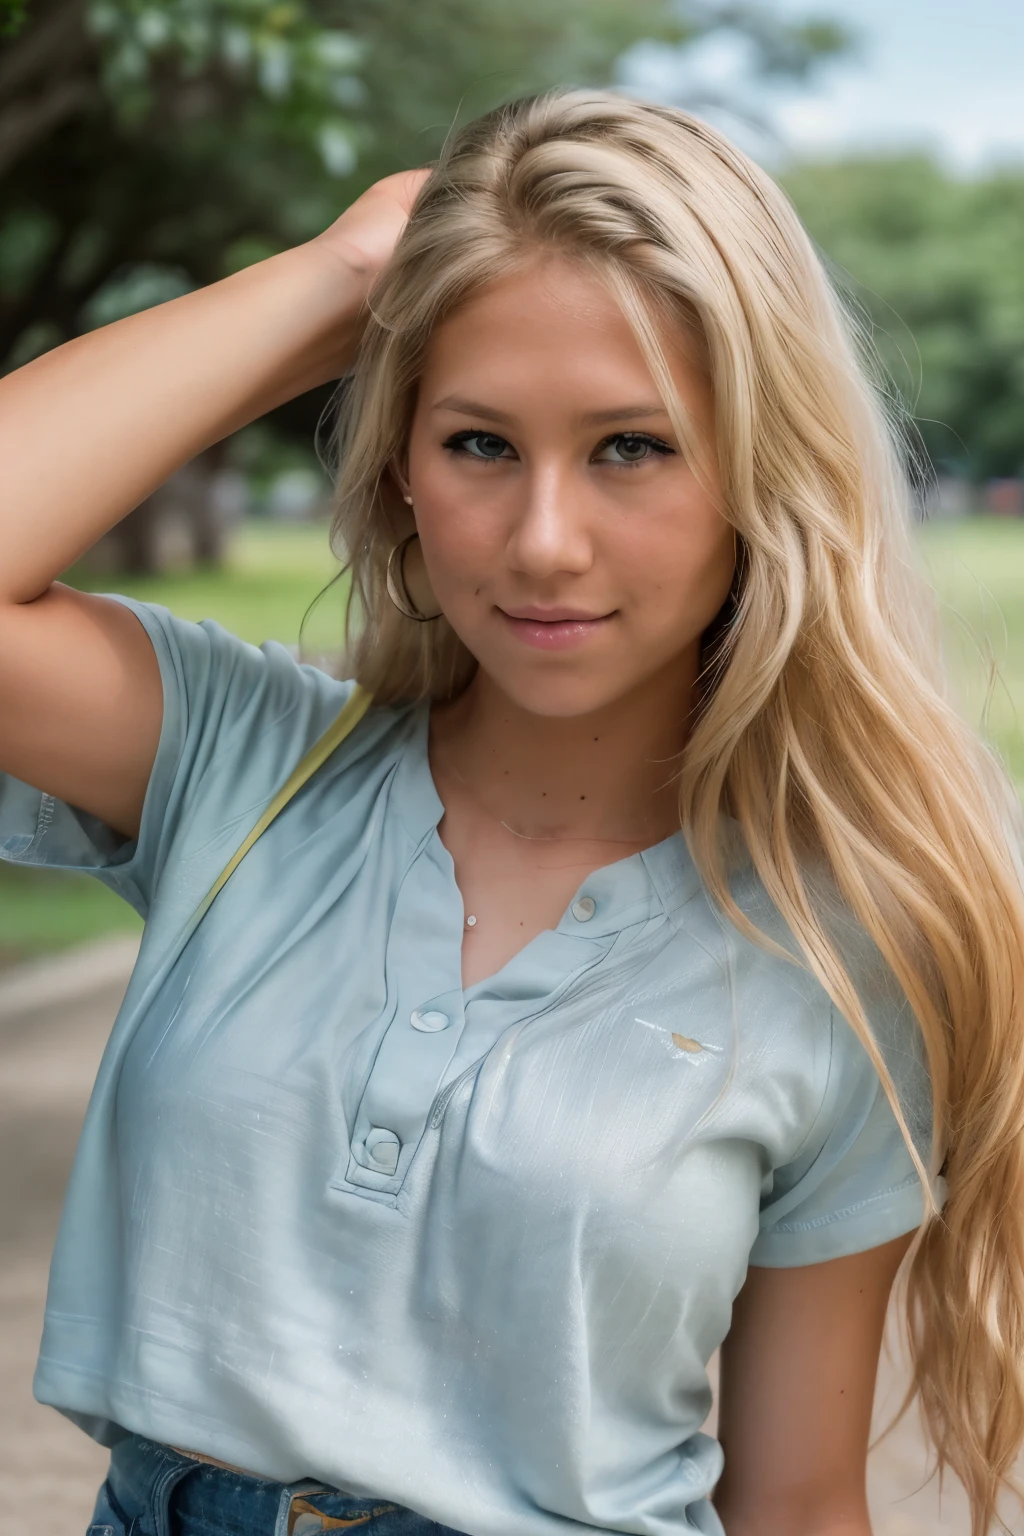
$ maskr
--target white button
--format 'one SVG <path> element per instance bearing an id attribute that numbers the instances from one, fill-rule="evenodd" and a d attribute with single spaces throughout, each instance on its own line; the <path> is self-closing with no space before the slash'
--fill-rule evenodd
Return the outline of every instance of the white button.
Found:
<path id="1" fill-rule="evenodd" d="M 435 1010 L 422 1011 L 414 1010 L 410 1016 L 410 1023 L 414 1029 L 426 1032 L 433 1032 L 442 1030 L 448 1026 L 451 1021 L 449 1016 L 443 1012 Z"/>
<path id="2" fill-rule="evenodd" d="M 573 902 L 571 909 L 572 915 L 580 922 L 587 922 L 595 915 L 596 903 L 590 896 L 584 896 Z"/>
<path id="3" fill-rule="evenodd" d="M 400 1148 L 399 1138 L 393 1132 L 380 1128 L 373 1128 L 367 1134 L 365 1141 L 365 1149 L 373 1165 L 381 1172 L 392 1174 L 396 1171 Z"/>

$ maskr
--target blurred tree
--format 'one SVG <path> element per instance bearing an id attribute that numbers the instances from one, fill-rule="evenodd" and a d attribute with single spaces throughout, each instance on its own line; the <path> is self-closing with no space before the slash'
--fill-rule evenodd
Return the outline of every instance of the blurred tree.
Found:
<path id="1" fill-rule="evenodd" d="M 361 87 L 351 71 L 361 51 L 348 32 L 314 21 L 302 0 L 41 0 L 0 58 L 0 172 L 4 179 L 4 212 L 0 228 L 0 355 L 9 367 L 81 331 L 179 294 L 313 232 L 322 219 L 324 181 L 353 170 L 356 125 L 345 102 L 361 98 Z"/>
<path id="2" fill-rule="evenodd" d="M 0 369 L 11 369 L 78 333 L 203 285 L 317 233 L 379 175 L 435 157 L 455 118 L 465 120 L 508 97 L 567 81 L 602 85 L 614 79 L 617 58 L 640 38 L 678 49 L 727 29 L 746 39 L 761 73 L 798 76 L 844 43 L 840 32 L 824 23 L 774 23 L 759 7 L 683 0 L 488 0 L 0 0 L 0 178 Z M 277 428 L 310 442 L 329 391 L 320 391 L 287 405 L 272 418 Z M 155 541 L 132 535 L 131 548 L 146 552 Z"/>
<path id="3" fill-rule="evenodd" d="M 830 263 L 833 276 L 871 332 L 895 388 L 913 419 L 929 459 L 940 470 L 980 479 L 1024 474 L 1024 168 L 1003 169 L 970 179 L 957 178 L 924 155 L 855 158 L 796 166 L 783 179 L 809 230 Z"/>
<path id="4" fill-rule="evenodd" d="M 5 180 L 0 236 L 0 360 L 9 368 L 74 334 L 210 281 L 318 232 L 377 175 L 434 157 L 456 116 L 470 117 L 508 96 L 566 81 L 606 83 L 623 51 L 641 37 L 679 46 L 726 27 L 749 35 L 765 71 L 798 74 L 843 41 L 834 28 L 767 23 L 758 7 L 689 5 L 667 0 L 548 0 L 302 0 L 32 0 L 18 27 L 20 0 L 0 0 L 0 12 L 15 33 L 0 55 L 0 175 Z"/>

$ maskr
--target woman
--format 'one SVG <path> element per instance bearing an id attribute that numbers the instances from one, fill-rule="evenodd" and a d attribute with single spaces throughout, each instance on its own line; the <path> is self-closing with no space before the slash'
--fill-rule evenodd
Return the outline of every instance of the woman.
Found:
<path id="1" fill-rule="evenodd" d="M 1022 1439 L 1023 920 L 1016 805 L 1000 765 L 942 701 L 929 596 L 913 573 L 903 484 L 881 417 L 805 235 L 773 183 L 711 129 L 684 115 L 602 94 L 567 92 L 511 105 L 463 131 L 435 171 L 388 178 L 309 244 L 52 351 L 3 383 L 0 851 L 9 859 L 91 870 L 148 918 L 142 950 L 97 1079 L 58 1237 L 35 1391 L 113 1449 L 92 1536 L 279 1536 L 362 1524 L 383 1536 L 445 1530 L 489 1536 L 606 1532 L 869 1536 L 864 1486 L 869 1418 L 887 1296 L 904 1261 L 915 1378 L 940 1458 L 965 1479 L 980 1536 Z M 348 372 L 334 534 L 352 569 L 354 684 L 139 601 L 75 593 L 54 578 L 182 461 L 300 391 Z M 340 739 L 209 900 L 217 875 L 337 717 Z M 706 1435 L 709 1356 L 723 1345 L 719 1441 Z"/>

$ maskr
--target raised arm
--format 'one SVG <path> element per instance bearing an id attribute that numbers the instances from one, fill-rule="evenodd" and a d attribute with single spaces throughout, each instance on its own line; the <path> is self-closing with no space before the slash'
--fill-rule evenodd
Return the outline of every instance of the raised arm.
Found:
<path id="1" fill-rule="evenodd" d="M 160 733 L 162 699 L 156 659 L 143 629 L 127 608 L 57 583 L 57 576 L 179 467 L 198 452 L 295 395 L 341 375 L 354 359 L 368 288 L 394 247 L 425 171 L 392 176 L 374 186 L 322 236 L 217 283 L 67 342 L 0 381 L 0 770 L 91 812 L 125 835 L 135 836 Z"/>

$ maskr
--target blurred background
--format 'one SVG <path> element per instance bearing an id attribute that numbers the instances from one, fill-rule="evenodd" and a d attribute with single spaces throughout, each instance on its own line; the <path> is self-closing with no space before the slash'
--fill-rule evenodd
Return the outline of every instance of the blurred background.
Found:
<path id="1" fill-rule="evenodd" d="M 1017 0 L 779 0 L 734 4 L 695 0 L 246 0 L 0 0 L 0 371 L 10 371 L 66 339 L 208 283 L 316 234 L 378 176 L 432 159 L 451 127 L 512 96 L 561 83 L 606 85 L 699 111 L 739 141 L 784 184 L 884 366 L 883 386 L 911 428 L 918 544 L 944 603 L 947 654 L 961 705 L 1024 783 L 1024 750 L 1018 717 L 1024 686 L 1024 9 Z M 123 987 L 141 924 L 94 880 L 0 865 L 0 1065 L 4 1344 L 21 1393 L 0 1414 L 0 1496 L 6 1476 L 39 1489 L 33 1530 L 75 1531 L 101 1454 L 78 1433 L 60 1426 L 64 1491 L 49 1486 L 43 1453 L 57 1432 L 27 1395 L 49 1241 L 94 1064 Z M 326 658 L 341 644 L 344 581 L 317 598 L 339 568 L 328 546 L 331 389 L 301 397 L 189 463 L 62 578 L 76 585 L 164 603 L 185 618 L 213 617 L 246 639 L 299 645 Z M 891 1481 L 876 1499 L 876 1529 L 885 1536 L 968 1529 L 962 1505 L 935 1508 L 896 1499 Z"/>

